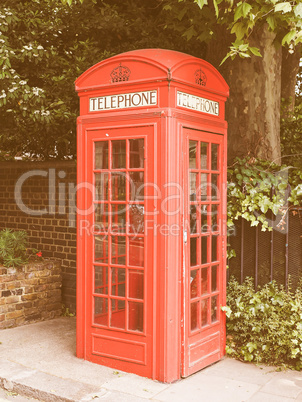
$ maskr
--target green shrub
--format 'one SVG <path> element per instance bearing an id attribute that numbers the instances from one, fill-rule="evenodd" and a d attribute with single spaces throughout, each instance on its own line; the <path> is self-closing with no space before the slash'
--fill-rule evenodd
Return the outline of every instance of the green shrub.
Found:
<path id="1" fill-rule="evenodd" d="M 228 284 L 227 299 L 227 306 L 221 309 L 226 312 L 227 320 L 227 340 L 226 353 L 238 359 L 279 366 L 284 365 L 298 370 L 302 370 L 302 289 L 301 282 L 295 293 L 285 291 L 284 287 L 278 287 L 275 282 L 270 283 L 255 291 L 253 280 L 248 277 L 241 286 L 233 277 Z"/>
<path id="2" fill-rule="evenodd" d="M 5 229 L 0 232 L 0 263 L 7 267 L 13 267 L 22 265 L 27 262 L 28 262 L 29 258 L 33 258 L 41 257 L 43 253 L 37 253 L 38 250 L 34 249 L 27 249 L 27 243 L 28 239 L 26 231 L 14 231 L 10 229 Z"/>

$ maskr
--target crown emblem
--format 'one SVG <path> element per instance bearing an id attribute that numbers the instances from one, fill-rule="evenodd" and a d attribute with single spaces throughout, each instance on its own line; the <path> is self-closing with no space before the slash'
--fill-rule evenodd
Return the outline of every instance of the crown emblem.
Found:
<path id="1" fill-rule="evenodd" d="M 202 86 L 206 86 L 207 81 L 207 77 L 206 75 L 201 68 L 197 70 L 196 70 L 194 75 L 195 77 L 195 83 Z"/>
<path id="2" fill-rule="evenodd" d="M 117 82 L 119 82 L 128 81 L 131 73 L 130 69 L 128 67 L 124 66 L 120 63 L 119 66 L 112 70 L 112 71 L 110 74 L 112 81 L 112 83 Z"/>

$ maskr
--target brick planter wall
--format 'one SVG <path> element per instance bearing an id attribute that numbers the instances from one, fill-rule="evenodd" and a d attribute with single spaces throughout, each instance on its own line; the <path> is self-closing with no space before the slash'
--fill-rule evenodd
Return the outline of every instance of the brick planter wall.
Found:
<path id="1" fill-rule="evenodd" d="M 62 296 L 64 305 L 74 312 L 76 304 L 76 227 L 75 194 L 74 189 L 76 185 L 76 162 L 70 161 L 24 162 L 20 161 L 13 162 L 0 162 L 0 229 L 8 228 L 15 230 L 26 230 L 29 240 L 28 247 L 42 251 L 43 257 L 49 258 L 60 259 L 62 263 Z M 32 211 L 43 211 L 36 215 L 30 212 L 26 213 L 20 210 L 15 192 L 16 186 L 21 177 L 25 177 L 22 186 L 22 201 L 27 208 Z M 28 177 L 22 176 L 28 174 Z"/>
<path id="2" fill-rule="evenodd" d="M 50 260 L 48 261 L 30 263 L 21 267 L 11 268 L 0 266 L 0 329 L 14 327 L 25 324 L 53 318 L 61 316 L 62 310 L 62 296 L 61 292 L 62 282 L 61 265 L 60 261 L 54 261 Z"/>

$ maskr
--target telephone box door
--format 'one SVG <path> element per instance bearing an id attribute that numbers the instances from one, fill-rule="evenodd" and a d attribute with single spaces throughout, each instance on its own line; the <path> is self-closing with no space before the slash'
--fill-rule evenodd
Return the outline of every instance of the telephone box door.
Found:
<path id="1" fill-rule="evenodd" d="M 185 230 L 184 249 L 184 316 L 182 376 L 187 376 L 220 359 L 224 354 L 225 331 L 224 326 L 224 317 L 220 310 L 220 306 L 224 304 L 225 292 L 225 264 L 223 259 L 222 250 L 225 241 L 223 232 L 224 206 L 225 201 L 223 185 L 225 179 L 224 154 L 224 140 L 223 136 L 190 129 L 183 129 L 184 160 L 184 176 L 185 202 L 184 226 Z"/>
<path id="2" fill-rule="evenodd" d="M 145 230 L 145 218 L 150 208 L 150 196 L 147 182 L 153 183 L 152 170 L 153 162 L 153 125 L 140 127 L 126 127 L 103 129 L 87 129 L 87 181 L 94 191 L 87 191 L 87 204 L 93 206 L 92 211 L 89 215 L 89 232 L 85 231 L 87 249 L 85 274 L 86 280 L 85 288 L 86 300 L 85 328 L 86 334 L 85 356 L 88 360 L 123 370 L 130 371 L 148 377 L 152 376 L 152 286 L 153 234 L 147 237 Z"/>

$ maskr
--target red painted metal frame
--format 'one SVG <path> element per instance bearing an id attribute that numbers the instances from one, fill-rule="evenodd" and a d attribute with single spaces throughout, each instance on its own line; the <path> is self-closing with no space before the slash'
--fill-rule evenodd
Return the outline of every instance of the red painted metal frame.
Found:
<path id="1" fill-rule="evenodd" d="M 185 218 L 186 195 L 179 196 L 179 189 L 183 189 L 187 173 L 186 158 L 185 130 L 190 129 L 208 133 L 210 138 L 212 134 L 221 136 L 223 143 L 221 158 L 223 164 L 222 175 L 222 184 L 226 182 L 226 137 L 227 125 L 224 119 L 224 104 L 228 95 L 228 87 L 218 72 L 209 64 L 199 59 L 173 51 L 152 49 L 123 53 L 104 61 L 91 68 L 77 80 L 76 87 L 80 97 L 80 116 L 78 120 L 78 189 L 77 194 L 78 218 L 77 289 L 77 356 L 118 369 L 132 372 L 165 382 L 171 382 L 191 373 L 186 355 L 189 344 L 188 335 L 188 299 L 188 254 L 183 243 L 183 225 Z M 90 268 L 92 251 L 89 246 L 91 242 L 87 235 L 82 236 L 80 232 L 82 219 L 91 220 L 91 215 L 84 210 L 93 202 L 91 193 L 85 189 L 83 183 L 91 184 L 92 164 L 91 138 L 97 139 L 98 134 L 110 129 L 113 134 L 112 139 L 121 137 L 124 130 L 128 127 L 131 138 L 131 127 L 142 133 L 145 126 L 152 127 L 152 133 L 147 136 L 148 146 L 146 155 L 148 180 L 156 184 L 158 191 L 149 192 L 151 199 L 147 200 L 149 211 L 154 210 L 154 214 L 150 219 L 147 236 L 148 248 L 149 279 L 145 282 L 147 287 L 147 327 L 143 335 L 127 333 L 123 336 L 124 344 L 120 349 L 122 355 L 129 344 L 129 353 L 131 354 L 131 342 L 142 335 L 142 344 L 148 345 L 146 364 L 139 364 L 121 359 L 101 356 L 91 352 L 93 326 L 91 320 L 92 312 L 91 297 L 92 288 Z M 157 105 L 127 109 L 93 112 L 89 112 L 89 97 L 156 90 L 158 99 Z M 177 106 L 177 90 L 215 101 L 219 103 L 219 117 Z M 125 65 L 131 74 L 128 82 L 110 83 L 110 73 L 120 65 Z M 221 305 L 225 303 L 225 233 L 223 233 L 220 252 L 222 264 L 220 282 Z M 224 315 L 221 314 L 220 352 L 218 358 L 224 354 L 225 337 L 224 324 Z M 206 86 L 201 86 L 195 83 L 194 75 L 199 68 L 207 77 Z M 101 347 L 104 348 L 111 337 L 118 343 L 117 332 L 96 334 L 103 337 Z M 221 213 L 222 225 L 225 231 L 226 213 L 226 190 L 222 194 L 222 208 Z M 166 213 L 176 209 L 177 213 Z"/>
<path id="2" fill-rule="evenodd" d="M 224 355 L 225 343 L 225 316 L 220 310 L 220 306 L 225 305 L 225 283 L 224 279 L 226 275 L 225 254 L 226 237 L 225 230 L 225 213 L 223 205 L 225 201 L 225 163 L 224 140 L 223 136 L 202 131 L 183 128 L 183 134 L 184 142 L 183 146 L 184 152 L 184 190 L 185 195 L 184 210 L 184 226 L 188 234 L 188 240 L 184 245 L 184 257 L 185 261 L 184 268 L 183 298 L 184 304 L 184 327 L 182 357 L 183 355 L 182 375 L 187 376 L 218 360 Z M 210 186 L 206 186 L 206 193 L 202 199 L 198 193 L 195 201 L 189 201 L 189 171 L 195 172 L 196 176 L 200 179 L 202 175 L 207 175 L 209 184 L 213 175 L 219 177 L 218 192 Z M 196 167 L 189 169 L 189 150 L 188 146 L 190 140 L 196 142 L 198 152 L 200 143 L 209 144 L 207 155 L 207 167 L 199 165 L 200 159 L 196 151 L 198 163 Z M 211 155 L 210 148 L 211 144 L 219 145 L 217 158 L 218 168 L 213 170 L 211 163 Z M 196 261 L 190 265 L 190 242 L 191 238 L 196 240 Z M 192 206 L 196 207 L 197 225 L 191 229 L 190 220 L 190 210 Z M 198 308 L 197 321 L 194 329 L 189 327 L 192 320 L 192 311 L 190 307 L 194 305 Z M 203 206 L 212 211 L 207 213 L 205 228 L 201 229 L 201 210 Z M 212 273 L 213 267 L 217 270 L 216 277 L 218 284 L 217 289 L 212 290 Z M 201 323 L 201 307 L 203 302 L 206 302 L 206 323 Z M 206 239 L 206 259 L 202 262 L 201 247 L 202 239 Z M 213 250 L 213 237 L 217 239 L 217 258 L 213 260 L 212 256 Z M 215 319 L 212 323 L 213 307 L 210 302 L 217 298 Z M 190 289 L 193 294 L 192 298 L 195 302 L 191 303 Z M 202 272 L 206 272 L 205 278 L 200 277 Z M 190 275 L 195 270 L 196 277 Z M 217 215 L 212 213 L 217 209 Z M 210 191 L 214 191 L 214 196 Z M 215 221 L 213 226 L 213 216 Z M 197 287 L 192 289 L 192 285 Z"/>

